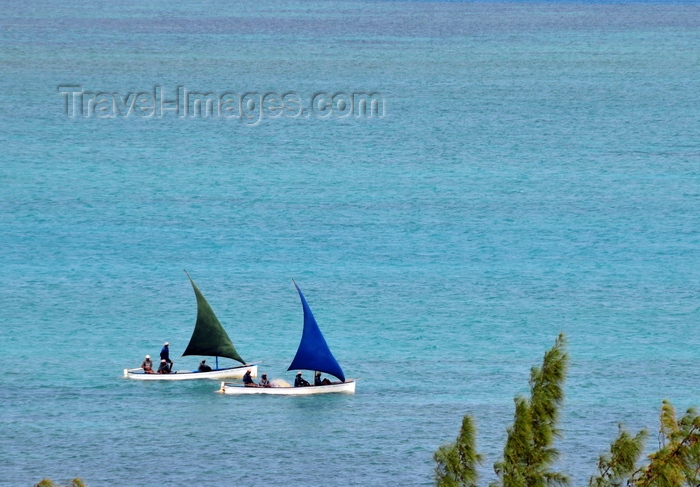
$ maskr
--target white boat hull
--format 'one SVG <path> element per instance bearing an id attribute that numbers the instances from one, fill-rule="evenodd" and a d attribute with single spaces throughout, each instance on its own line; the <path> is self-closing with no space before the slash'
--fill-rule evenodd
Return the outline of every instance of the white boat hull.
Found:
<path id="1" fill-rule="evenodd" d="M 235 367 L 213 370 L 209 372 L 185 371 L 180 371 L 170 374 L 145 374 L 141 368 L 135 369 L 124 369 L 124 377 L 129 379 L 140 380 L 174 381 L 183 380 L 214 379 L 212 380 L 229 379 L 238 379 L 242 378 L 247 370 L 251 370 L 251 377 L 257 377 L 257 370 L 258 366 L 254 364 Z"/>
<path id="2" fill-rule="evenodd" d="M 354 380 L 347 380 L 346 382 L 321 386 L 293 387 L 252 387 L 222 382 L 219 392 L 223 394 L 236 395 L 258 394 L 279 395 L 305 395 L 335 393 L 345 393 L 354 394 L 356 381 Z"/>

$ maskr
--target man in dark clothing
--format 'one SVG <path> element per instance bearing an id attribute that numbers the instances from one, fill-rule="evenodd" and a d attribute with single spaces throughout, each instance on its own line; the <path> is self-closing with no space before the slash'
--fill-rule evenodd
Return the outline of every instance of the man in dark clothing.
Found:
<path id="1" fill-rule="evenodd" d="M 161 360 L 160 366 L 157 372 L 159 374 L 167 374 L 171 373 L 168 363 L 163 359 L 164 360 Z"/>
<path id="2" fill-rule="evenodd" d="M 314 381 L 314 385 L 317 386 L 330 385 L 331 381 L 327 378 L 321 379 L 321 372 L 316 372 Z"/>
<path id="3" fill-rule="evenodd" d="M 165 342 L 164 346 L 161 351 L 160 354 L 161 361 L 165 360 L 168 365 L 169 373 L 172 372 L 172 368 L 173 362 L 170 360 L 169 355 L 169 342 Z"/>
<path id="4" fill-rule="evenodd" d="M 211 367 L 206 364 L 206 360 L 203 359 L 200 364 L 198 368 L 198 371 L 201 372 L 208 372 L 212 371 Z"/>
<path id="5" fill-rule="evenodd" d="M 306 380 L 302 378 L 302 372 L 298 372 L 295 379 L 294 387 L 303 387 L 311 385 Z"/>
<path id="6" fill-rule="evenodd" d="M 251 370 L 247 370 L 243 377 L 243 382 L 245 386 L 252 387 L 257 387 L 251 376 Z"/>

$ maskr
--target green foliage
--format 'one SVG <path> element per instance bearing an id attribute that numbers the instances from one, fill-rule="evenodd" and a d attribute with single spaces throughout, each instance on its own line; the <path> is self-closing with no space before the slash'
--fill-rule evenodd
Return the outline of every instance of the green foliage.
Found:
<path id="1" fill-rule="evenodd" d="M 521 468 L 521 463 L 528 463 L 531 452 L 530 449 L 530 444 L 533 437 L 532 433 L 530 409 L 527 400 L 518 396 L 515 400 L 515 414 L 513 426 L 508 429 L 508 434 L 504 451 L 503 461 L 495 463 L 494 468 L 503 485 L 515 487 L 523 487 L 527 486 L 527 479 Z M 498 486 L 498 483 L 493 483 L 492 487 Z"/>
<path id="2" fill-rule="evenodd" d="M 568 355 L 565 351 L 565 337 L 560 333 L 554 345 L 544 356 L 542 368 L 533 368 L 531 372 L 530 386 L 531 390 L 531 397 L 530 406 L 531 410 L 534 448 L 541 450 L 541 454 L 546 456 L 541 460 L 546 463 L 550 463 L 557 459 L 558 454 L 550 448 L 555 437 L 560 437 L 560 433 L 557 427 L 560 409 L 563 405 L 564 397 L 563 386 L 565 381 L 568 365 Z"/>
<path id="3" fill-rule="evenodd" d="M 466 414 L 462 421 L 460 432 L 455 442 L 450 444 L 441 446 L 434 454 L 434 459 L 437 464 L 435 468 L 435 479 L 437 487 L 475 487 L 478 478 L 477 465 L 481 463 L 482 457 L 476 451 L 476 428 L 472 418 Z"/>
<path id="4" fill-rule="evenodd" d="M 563 474 L 552 471 L 551 467 L 559 456 L 559 452 L 553 446 L 554 440 L 561 436 L 557 425 L 564 398 L 563 386 L 565 381 L 568 364 L 568 355 L 565 350 L 565 338 L 561 333 L 552 348 L 545 354 L 541 368 L 534 367 L 531 371 L 530 384 L 530 400 L 519 396 L 515 400 L 515 412 L 513 426 L 509 428 L 503 458 L 493 466 L 500 482 L 493 483 L 491 487 L 545 487 L 568 484 L 568 477 Z"/>
<path id="5" fill-rule="evenodd" d="M 611 447 L 611 453 L 600 458 L 598 465 L 599 475 L 591 478 L 589 483 L 589 487 L 616 487 L 626 485 L 630 487 L 694 487 L 700 484 L 700 417 L 694 408 L 689 409 L 681 419 L 677 420 L 676 411 L 669 401 L 663 400 L 661 409 L 659 437 L 660 441 L 659 449 L 648 456 L 648 463 L 641 467 L 635 467 L 641 455 L 647 434 L 644 429 L 634 437 L 620 427 L 620 434 Z"/>
<path id="6" fill-rule="evenodd" d="M 590 478 L 589 483 L 589 487 L 621 487 L 636 469 L 636 465 L 643 452 L 644 444 L 648 434 L 645 430 L 640 431 L 636 436 L 632 436 L 629 432 L 623 429 L 622 425 L 618 425 L 619 431 L 617 439 L 612 443 L 609 454 L 603 455 L 599 458 L 598 465 L 598 475 Z"/>
<path id="7" fill-rule="evenodd" d="M 530 398 L 516 397 L 514 423 L 509 429 L 503 457 L 494 467 L 500 482 L 494 483 L 492 487 L 546 487 L 568 484 L 568 477 L 550 469 L 558 457 L 558 451 L 552 447 L 555 438 L 561 436 L 558 427 L 559 412 L 564 400 L 563 386 L 568 366 L 568 355 L 565 350 L 565 338 L 560 334 L 551 350 L 545 353 L 542 366 L 531 370 L 530 385 L 531 393 Z M 437 487 L 474 487 L 478 479 L 477 464 L 481 464 L 481 458 L 476 449 L 476 431 L 472 417 L 464 416 L 460 433 L 455 443 L 442 446 L 435 452 L 434 459 L 436 463 L 435 478 Z"/>
<path id="8" fill-rule="evenodd" d="M 564 398 L 563 388 L 568 366 L 568 355 L 565 350 L 565 338 L 560 334 L 551 350 L 545 353 L 542 367 L 531 370 L 529 399 L 521 396 L 515 398 L 515 411 L 513 425 L 509 427 L 502 460 L 493 465 L 499 480 L 489 487 L 547 487 L 568 485 L 569 477 L 550 469 L 560 453 L 553 447 L 554 440 L 561 436 L 558 427 L 559 414 Z M 648 462 L 641 467 L 637 466 L 644 450 L 644 443 L 649 434 L 644 429 L 634 436 L 619 425 L 619 432 L 608 453 L 599 457 L 597 474 L 589 479 L 589 487 L 700 487 L 700 416 L 695 408 L 688 409 L 685 415 L 679 420 L 671 403 L 664 399 L 660 413 L 659 449 L 648 456 Z M 476 467 L 482 461 L 476 450 L 475 428 L 472 417 L 465 416 L 456 443 L 442 446 L 434 455 L 436 463 L 436 486 L 441 487 L 475 487 L 478 478 Z"/>
<path id="9" fill-rule="evenodd" d="M 60 485 L 54 482 L 50 478 L 45 478 L 35 485 L 34 487 L 60 487 Z M 75 478 L 65 487 L 87 487 L 85 483 L 79 478 Z"/>
<path id="10" fill-rule="evenodd" d="M 667 487 L 696 486 L 700 484 L 700 418 L 695 408 L 690 408 L 680 420 L 676 420 L 676 412 L 673 406 L 668 401 L 664 399 L 660 416 L 660 449 L 649 456 L 649 463 L 632 474 L 628 484 L 638 487 Z"/>

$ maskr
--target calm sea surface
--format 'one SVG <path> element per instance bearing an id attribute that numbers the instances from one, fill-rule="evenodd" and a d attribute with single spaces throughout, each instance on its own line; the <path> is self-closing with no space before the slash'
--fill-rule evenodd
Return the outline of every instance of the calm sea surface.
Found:
<path id="1" fill-rule="evenodd" d="M 455 437 L 464 413 L 476 415 L 480 449 L 486 456 L 481 483 L 491 480 L 513 414 L 513 396 L 526 392 L 529 372 L 561 331 L 568 336 L 571 359 L 558 468 L 571 474 L 574 486 L 584 486 L 621 422 L 631 429 L 650 427 L 654 439 L 661 399 L 668 398 L 681 410 L 700 403 L 700 63 L 700 6 L 689 4 L 435 3 L 395 2 L 78 2 L 4 2 L 0 20 L 0 487 L 27 487 L 47 476 L 62 483 L 78 475 L 91 486 L 431 486 L 434 450 Z M 176 368 L 195 368 L 199 357 L 181 357 L 195 322 L 196 302 L 183 270 L 190 272 L 247 361 L 263 360 L 260 370 L 285 380 L 301 334 L 302 310 L 291 279 L 297 280 L 347 377 L 360 378 L 355 396 L 307 397 L 234 397 L 215 394 L 218 382 L 142 383 L 123 380 L 121 372 L 170 341 Z M 158 90 L 171 102 L 180 89 L 242 101 L 242 108 L 206 117 L 152 109 Z M 347 101 L 374 92 L 383 117 L 348 115 Z M 269 98 L 260 113 L 260 96 L 269 93 L 297 97 L 280 112 Z"/>

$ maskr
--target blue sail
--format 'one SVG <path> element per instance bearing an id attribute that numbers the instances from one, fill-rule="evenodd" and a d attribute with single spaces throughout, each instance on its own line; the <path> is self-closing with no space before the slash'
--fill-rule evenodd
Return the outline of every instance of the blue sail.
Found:
<path id="1" fill-rule="evenodd" d="M 297 284 L 293 282 L 299 294 L 303 308 L 304 316 L 304 325 L 302 337 L 295 357 L 291 364 L 287 370 L 307 370 L 323 372 L 332 375 L 345 382 L 345 377 L 341 368 L 329 348 L 321 332 L 309 306 Z"/>

